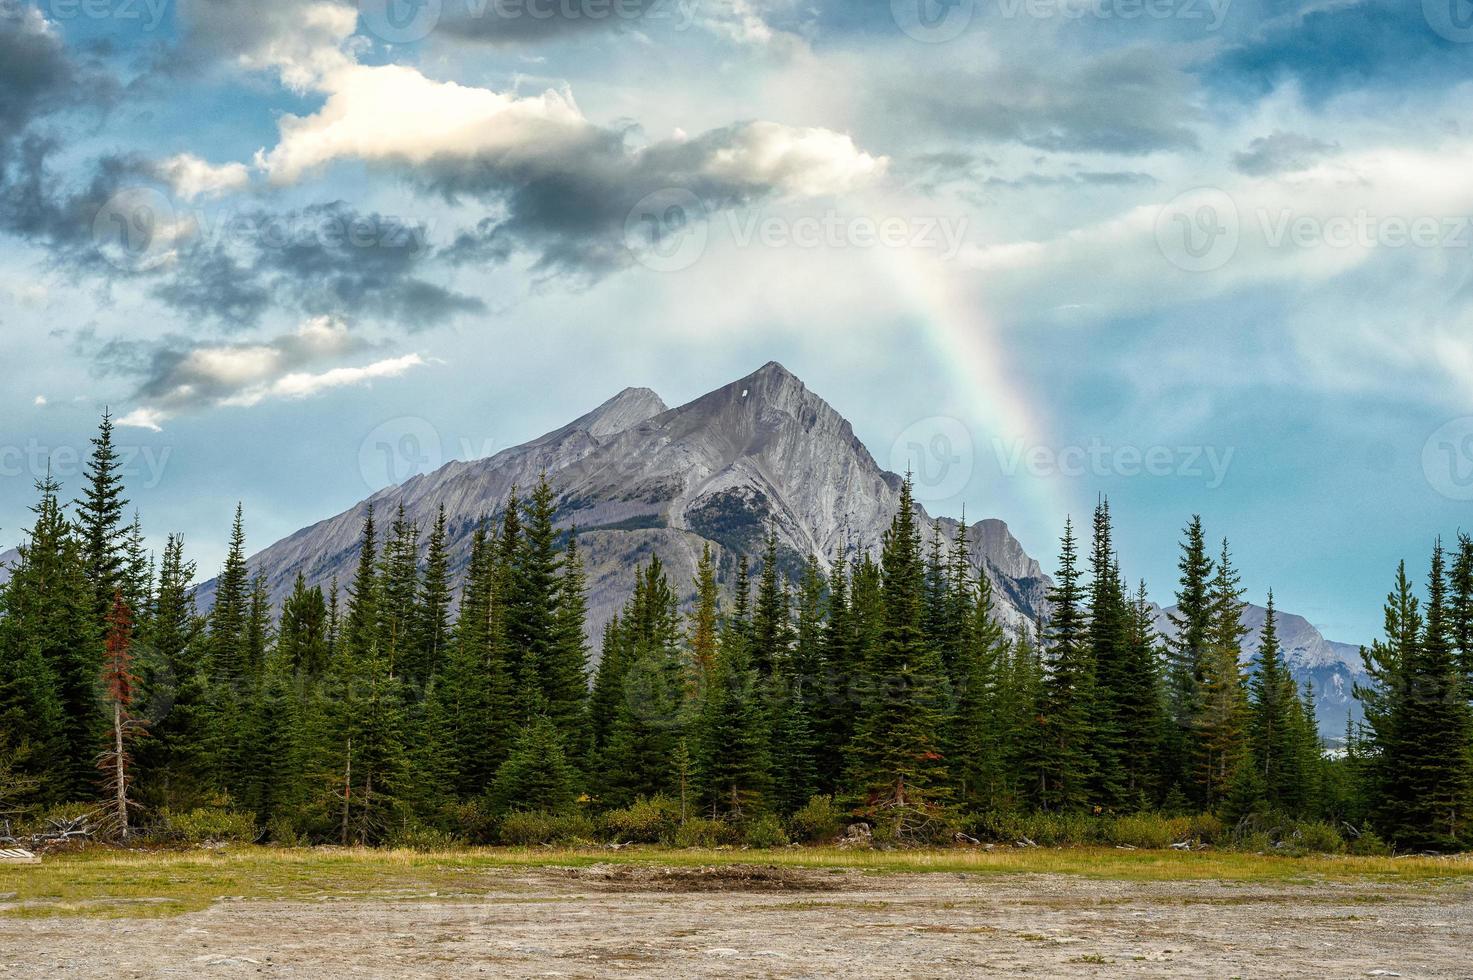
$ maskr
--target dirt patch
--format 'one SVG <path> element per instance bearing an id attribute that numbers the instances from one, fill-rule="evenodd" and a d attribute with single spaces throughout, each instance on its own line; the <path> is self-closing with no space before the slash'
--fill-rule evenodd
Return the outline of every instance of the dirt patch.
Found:
<path id="1" fill-rule="evenodd" d="M 695 867 L 665 867 L 642 864 L 609 864 L 583 868 L 563 869 L 569 879 L 587 884 L 601 891 L 622 892 L 808 892 L 837 890 L 844 887 L 854 874 L 846 871 L 810 870 L 770 865 L 718 865 Z"/>
<path id="2" fill-rule="evenodd" d="M 273 977 L 324 980 L 393 976 L 421 978 L 506 977 L 806 978 L 819 976 L 1038 977 L 1467 977 L 1473 940 L 1473 884 L 1130 882 L 1054 875 L 874 874 L 752 865 L 717 868 L 606 864 L 586 868 L 481 868 L 456 878 L 454 891 L 405 893 L 404 880 L 386 872 L 374 892 L 323 899 L 219 899 L 205 909 L 165 919 L 147 917 L 147 906 L 135 903 L 108 920 L 67 915 L 0 916 L 0 980 L 36 977 Z"/>

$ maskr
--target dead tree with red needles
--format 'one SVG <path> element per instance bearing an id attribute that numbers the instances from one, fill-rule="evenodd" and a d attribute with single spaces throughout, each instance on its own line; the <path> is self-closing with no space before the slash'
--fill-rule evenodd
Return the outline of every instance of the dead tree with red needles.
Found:
<path id="1" fill-rule="evenodd" d="M 106 621 L 107 626 L 104 651 L 103 682 L 111 722 L 109 746 L 99 759 L 99 767 L 105 775 L 106 801 L 104 805 L 108 823 L 124 842 L 129 838 L 129 802 L 128 793 L 131 782 L 132 757 L 128 746 L 144 732 L 144 723 L 130 714 L 138 681 L 132 673 L 131 650 L 133 635 L 132 611 L 119 591 L 115 596 Z"/>

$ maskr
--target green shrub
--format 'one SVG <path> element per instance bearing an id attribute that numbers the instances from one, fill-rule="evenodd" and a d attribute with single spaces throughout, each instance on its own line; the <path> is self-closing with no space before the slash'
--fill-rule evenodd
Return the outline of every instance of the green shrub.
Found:
<path id="1" fill-rule="evenodd" d="M 464 841 L 452 834 L 438 828 L 430 827 L 416 821 L 411 820 L 401 824 L 387 835 L 385 842 L 391 848 L 428 852 L 451 850 L 463 845 Z"/>
<path id="2" fill-rule="evenodd" d="M 1378 835 L 1373 831 L 1368 829 L 1361 832 L 1360 836 L 1349 843 L 1349 853 L 1359 856 L 1389 856 L 1392 852 L 1390 846 Z"/>
<path id="3" fill-rule="evenodd" d="M 273 843 L 279 846 L 292 848 L 308 846 L 308 836 L 299 831 L 294 822 L 288 817 L 280 815 L 271 818 L 267 827 L 267 838 Z"/>
<path id="4" fill-rule="evenodd" d="M 748 846 L 756 848 L 771 848 L 788 846 L 789 840 L 780 820 L 776 815 L 764 814 L 748 822 L 743 829 L 743 838 Z"/>
<path id="5" fill-rule="evenodd" d="M 603 815 L 602 823 L 605 835 L 612 840 L 621 843 L 673 843 L 680 821 L 679 804 L 665 797 L 658 795 L 649 799 L 641 798 L 627 808 L 608 811 Z"/>
<path id="6" fill-rule="evenodd" d="M 433 825 L 473 843 L 492 843 L 495 839 L 496 823 L 483 800 L 472 799 L 445 804 L 435 815 Z"/>
<path id="7" fill-rule="evenodd" d="M 594 825 L 586 815 L 578 813 L 554 814 L 543 811 L 515 811 L 504 816 L 499 823 L 498 837 L 501 843 L 516 846 L 529 846 L 551 844 L 574 843 L 589 840 L 594 836 Z"/>
<path id="8" fill-rule="evenodd" d="M 223 843 L 247 843 L 255 841 L 260 835 L 254 814 L 217 807 L 203 807 L 184 812 L 174 812 L 166 808 L 158 811 L 158 821 L 153 834 L 160 839 L 180 844 Z"/>
<path id="9" fill-rule="evenodd" d="M 1287 839 L 1296 847 L 1308 853 L 1342 853 L 1345 849 L 1345 842 L 1335 827 L 1327 823 L 1315 821 L 1301 823 Z"/>
<path id="10" fill-rule="evenodd" d="M 838 836 L 844 829 L 848 815 L 835 805 L 831 796 L 813 796 L 806 805 L 797 811 L 789 818 L 788 825 L 789 834 L 795 840 L 806 843 L 814 843 L 826 841 Z"/>
<path id="11" fill-rule="evenodd" d="M 1105 830 L 1107 837 L 1106 843 L 1146 849 L 1164 849 L 1188 835 L 1187 824 L 1190 818 L 1164 816 L 1152 813 L 1122 815 L 1111 821 Z"/>
<path id="12" fill-rule="evenodd" d="M 683 848 L 712 848 L 734 844 L 739 836 L 735 827 L 725 821 L 696 817 L 687 820 L 677 829 L 675 837 L 675 846 Z"/>

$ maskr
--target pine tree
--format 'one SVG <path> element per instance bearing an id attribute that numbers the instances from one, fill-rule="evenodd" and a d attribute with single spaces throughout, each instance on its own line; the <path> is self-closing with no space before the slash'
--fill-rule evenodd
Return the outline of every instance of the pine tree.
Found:
<path id="1" fill-rule="evenodd" d="M 421 584 L 413 632 L 413 656 L 406 665 L 405 674 L 407 681 L 417 687 L 424 686 L 442 670 L 450 641 L 452 593 L 450 583 L 446 508 L 441 503 L 429 538 L 425 569 Z"/>
<path id="2" fill-rule="evenodd" d="M 1203 710 L 1213 612 L 1209 591 L 1214 566 L 1207 552 L 1201 517 L 1195 514 L 1186 529 L 1179 562 L 1180 584 L 1175 596 L 1177 612 L 1168 615 L 1176 635 L 1168 639 L 1166 681 L 1168 711 L 1174 727 L 1170 734 L 1166 763 L 1168 783 L 1179 786 L 1186 783 L 1192 771 L 1197 728 Z"/>
<path id="3" fill-rule="evenodd" d="M 120 458 L 113 444 L 113 426 L 111 414 L 105 411 L 100 421 L 98 435 L 90 441 L 93 448 L 84 477 L 86 485 L 82 497 L 75 502 L 82 556 L 91 592 L 99 636 L 105 630 L 104 622 L 111 609 L 114 595 L 124 584 L 125 530 L 122 523 L 128 501 L 125 497 Z"/>
<path id="4" fill-rule="evenodd" d="M 1394 714 L 1406 668 L 1412 659 L 1420 642 L 1422 627 L 1420 605 L 1403 561 L 1398 566 L 1393 590 L 1388 594 L 1384 607 L 1384 640 L 1375 640 L 1369 648 L 1361 647 L 1361 656 L 1367 683 L 1355 683 L 1353 693 L 1362 704 L 1364 738 L 1366 797 L 1377 801 L 1377 809 L 1384 815 L 1383 807 L 1391 774 L 1389 770 L 1394 744 Z"/>
<path id="5" fill-rule="evenodd" d="M 1146 808 L 1159 794 L 1162 766 L 1163 696 L 1160 667 L 1162 659 L 1154 619 L 1154 608 L 1148 599 L 1145 582 L 1141 580 L 1132 603 L 1128 604 L 1124 662 L 1116 680 L 1117 723 L 1120 730 L 1122 757 L 1122 781 L 1126 800 L 1137 808 Z M 1121 580 L 1117 566 L 1115 579 Z"/>
<path id="6" fill-rule="evenodd" d="M 1088 607 L 1087 645 L 1093 680 L 1093 693 L 1091 718 L 1093 783 L 1090 796 L 1106 807 L 1121 808 L 1128 800 L 1126 711 L 1135 680 L 1129 673 L 1134 665 L 1129 655 L 1129 611 L 1114 555 L 1113 530 L 1108 501 L 1101 499 L 1094 513 L 1093 539 L 1090 557 L 1091 580 L 1087 595 Z"/>
<path id="7" fill-rule="evenodd" d="M 489 796 L 492 813 L 503 814 L 514 811 L 542 811 L 552 813 L 565 813 L 573 808 L 577 795 L 577 772 L 567 757 L 562 736 L 553 721 L 540 710 L 539 693 L 534 689 L 523 693 L 523 699 L 531 702 L 531 715 L 521 727 L 507 759 L 498 769 Z"/>
<path id="8" fill-rule="evenodd" d="M 880 819 L 898 821 L 897 833 L 908 834 L 917 813 L 947 797 L 947 773 L 941 747 L 948 721 L 949 687 L 939 652 L 926 646 L 923 627 L 925 570 L 909 475 L 902 484 L 899 509 L 884 537 L 881 562 L 883 619 L 878 642 L 870 659 L 869 672 L 877 686 L 864 706 L 852 748 L 851 783 L 863 806 Z"/>
<path id="9" fill-rule="evenodd" d="M 150 737 L 138 746 L 139 799 L 149 805 L 185 811 L 202 802 L 209 780 L 207 754 L 210 695 L 205 645 L 201 624 L 197 617 L 193 593 L 196 565 L 183 557 L 183 539 L 178 535 L 168 536 L 160 569 L 155 614 L 144 635 L 145 655 L 142 659 L 142 687 L 151 711 Z"/>
<path id="10" fill-rule="evenodd" d="M 91 591 L 84 574 L 80 547 L 60 508 L 58 483 L 48 477 L 35 485 L 41 498 L 31 511 L 37 516 L 6 584 L 0 591 L 0 728 L 14 778 L 39 802 L 76 798 L 91 784 L 96 733 L 101 724 L 95 687 L 101 668 L 100 641 L 93 624 Z"/>
<path id="11" fill-rule="evenodd" d="M 954 632 L 954 624 L 951 619 L 951 603 L 950 570 L 945 553 L 945 545 L 939 518 L 932 521 L 925 568 L 922 624 L 927 647 L 943 652 L 942 659 L 949 672 L 951 666 L 944 653 Z"/>
<path id="12" fill-rule="evenodd" d="M 250 600 L 249 572 L 246 563 L 242 505 L 237 504 L 227 557 L 222 571 L 216 582 L 215 602 L 209 618 L 209 640 L 212 672 L 217 682 L 228 685 L 239 685 L 250 673 L 247 640 Z"/>
<path id="13" fill-rule="evenodd" d="M 788 591 L 778 568 L 778 543 L 776 533 L 769 529 L 764 548 L 762 569 L 752 622 L 751 657 L 753 666 L 764 679 L 770 678 L 788 655 L 792 639 Z"/>
<path id="14" fill-rule="evenodd" d="M 1297 707 L 1287 699 L 1297 696 L 1282 658 L 1277 635 L 1277 615 L 1272 591 L 1267 601 L 1265 622 L 1261 631 L 1255 669 L 1250 685 L 1252 715 L 1251 736 L 1254 759 L 1267 800 L 1273 806 L 1282 808 L 1297 791 L 1296 783 L 1301 774 L 1295 772 L 1297 762 L 1291 718 Z"/>
<path id="15" fill-rule="evenodd" d="M 247 675 L 252 683 L 258 682 L 265 672 L 267 652 L 272 645 L 274 637 L 271 616 L 271 604 L 268 584 L 264 575 L 258 572 L 252 583 L 251 593 L 247 616 L 245 644 Z"/>
<path id="16" fill-rule="evenodd" d="M 582 558 L 578 548 L 576 529 L 569 533 L 556 585 L 550 642 L 541 673 L 542 692 L 546 717 L 563 739 L 569 756 L 581 762 L 586 758 L 592 744 L 588 711 L 589 707 L 588 650 L 585 637 L 587 613 L 586 583 Z"/>
<path id="17" fill-rule="evenodd" d="M 292 675 L 301 675 L 315 680 L 323 674 L 329 663 L 328 607 L 320 587 L 308 588 L 304 574 L 299 572 L 292 591 L 283 605 L 278 637 L 278 648 L 286 671 Z"/>
<path id="18" fill-rule="evenodd" d="M 1419 643 L 1406 652 L 1399 669 L 1400 681 L 1392 697 L 1381 820 L 1400 848 L 1446 850 L 1459 848 L 1468 837 L 1470 794 L 1473 790 L 1473 757 L 1469 757 L 1473 723 L 1449 635 L 1444 552 L 1440 539 L 1433 552 L 1424 624 Z"/>
<path id="19" fill-rule="evenodd" d="M 142 632 L 146 630 L 153 611 L 153 582 L 154 576 L 153 557 L 147 550 L 139 514 L 135 509 L 132 522 L 124 531 L 120 585 L 125 601 L 134 612 L 135 632 Z"/>
<path id="20" fill-rule="evenodd" d="M 1469 698 L 1473 700 L 1473 535 L 1461 532 L 1458 537 L 1458 549 L 1449 571 L 1448 612 L 1450 639 L 1455 651 Z"/>
<path id="21" fill-rule="evenodd" d="M 831 794 L 840 788 L 848 745 L 854 731 L 856 700 L 854 692 L 862 670 L 850 607 L 850 572 L 846 546 L 842 551 L 829 583 L 823 637 L 821 687 L 818 693 L 820 707 L 818 728 L 815 734 L 819 744 L 816 765 L 821 791 Z"/>
<path id="22" fill-rule="evenodd" d="M 958 802 L 975 813 L 998 808 L 1007 797 L 1006 720 L 1002 712 L 1003 677 L 1008 647 L 1001 624 L 996 619 L 991 581 L 985 575 L 979 576 L 971 611 L 963 627 L 953 673 L 957 694 L 957 709 L 948 741 L 952 775 L 957 787 Z"/>
<path id="23" fill-rule="evenodd" d="M 501 573 L 497 543 L 490 537 L 488 525 L 483 521 L 474 531 L 459 615 L 443 678 L 434 687 L 441 711 L 451 730 L 457 794 L 465 798 L 483 794 L 509 751 L 514 729 L 512 677 L 505 658 L 500 612 L 496 599 Z"/>
<path id="24" fill-rule="evenodd" d="M 771 799 L 772 779 L 768 724 L 763 705 L 761 678 L 748 659 L 746 638 L 740 630 L 732 630 L 720 645 L 711 681 L 704 689 L 694 732 L 694 760 L 701 802 L 714 815 L 730 815 L 738 819 L 767 808 Z"/>
<path id="25" fill-rule="evenodd" d="M 710 543 L 704 545 L 697 569 L 695 608 L 689 618 L 689 631 L 692 660 L 702 685 L 709 681 L 716 664 L 719 616 L 719 595 Z"/>
<path id="26" fill-rule="evenodd" d="M 602 635 L 599 660 L 594 679 L 589 708 L 591 744 L 589 755 L 589 770 L 596 769 L 601 755 L 607 749 L 623 687 L 624 674 L 630 662 L 630 647 L 622 630 L 617 612 L 605 626 Z"/>
<path id="27" fill-rule="evenodd" d="M 402 678 L 421 679 L 422 667 L 418 662 L 413 635 L 417 617 L 417 601 L 419 589 L 418 551 L 419 529 L 406 515 L 404 505 L 401 501 L 384 544 L 379 570 L 377 639 L 391 671 Z"/>
<path id="28" fill-rule="evenodd" d="M 1076 545 L 1071 521 L 1066 521 L 1056 582 L 1048 597 L 1051 613 L 1047 626 L 1044 658 L 1046 666 L 1036 718 L 1037 729 L 1033 737 L 1034 752 L 1035 800 L 1042 809 L 1052 811 L 1076 809 L 1089 802 L 1089 789 L 1094 775 L 1091 751 L 1094 681 L 1083 614 Z"/>
<path id="29" fill-rule="evenodd" d="M 611 805 L 627 805 L 640 795 L 665 792 L 674 785 L 670 761 L 688 718 L 678 649 L 678 602 L 657 555 L 639 574 L 639 581 L 621 622 L 629 660 L 622 673 L 619 695 L 605 746 L 601 749 L 599 762 L 604 800 Z"/>
<path id="30" fill-rule="evenodd" d="M 1202 707 L 1195 733 L 1196 778 L 1199 796 L 1211 808 L 1227 794 L 1245 747 L 1244 729 L 1247 713 L 1247 699 L 1239 660 L 1242 640 L 1248 631 L 1242 624 L 1243 603 L 1239 576 L 1232 564 L 1228 543 L 1225 539 L 1208 594 L 1212 617 L 1207 639 Z"/>

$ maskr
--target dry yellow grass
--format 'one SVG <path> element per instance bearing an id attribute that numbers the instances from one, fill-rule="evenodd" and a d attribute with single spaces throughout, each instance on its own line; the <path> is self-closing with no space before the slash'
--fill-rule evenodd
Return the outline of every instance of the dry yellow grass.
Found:
<path id="1" fill-rule="evenodd" d="M 203 908 L 221 897 L 303 901 L 343 895 L 389 901 L 422 899 L 430 894 L 485 894 L 506 887 L 486 870 L 514 866 L 571 866 L 632 862 L 679 866 L 750 863 L 810 868 L 852 869 L 867 873 L 1057 874 L 1132 881 L 1367 881 L 1408 884 L 1448 882 L 1473 877 L 1473 861 L 1468 856 L 1395 858 L 1322 856 L 1296 858 L 1225 852 L 1190 853 L 1101 849 L 954 850 L 885 852 L 814 848 L 771 850 L 676 850 L 657 848 L 599 850 L 477 848 L 427 853 L 391 850 L 234 847 L 220 850 L 141 852 L 97 850 L 48 858 L 40 867 L 0 868 L 0 909 L 12 916 L 71 914 L 125 917 L 172 915 Z"/>

